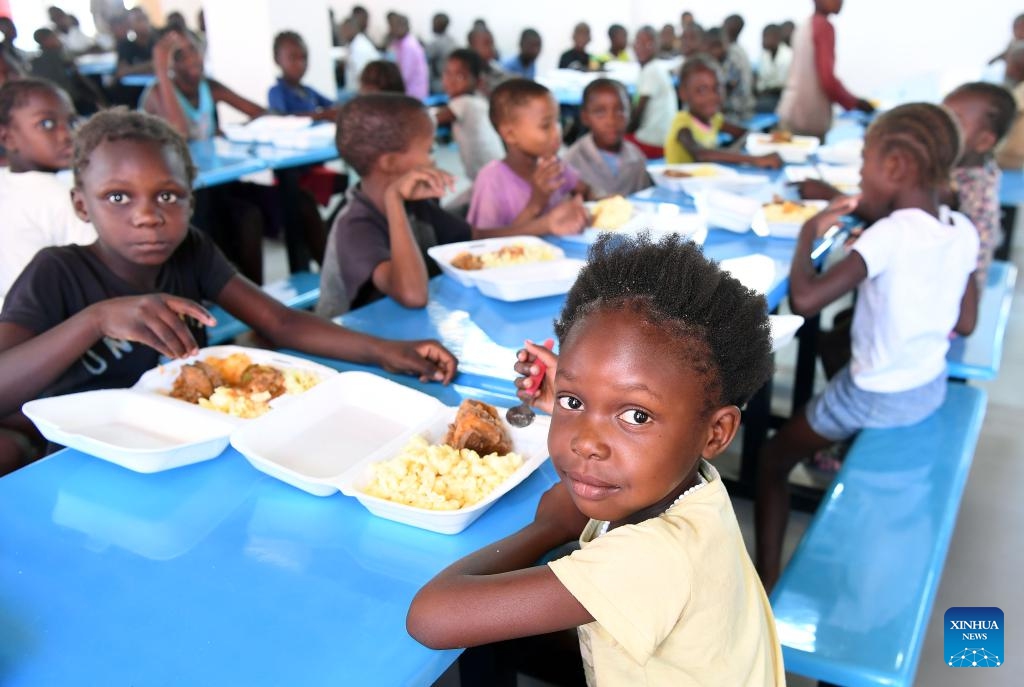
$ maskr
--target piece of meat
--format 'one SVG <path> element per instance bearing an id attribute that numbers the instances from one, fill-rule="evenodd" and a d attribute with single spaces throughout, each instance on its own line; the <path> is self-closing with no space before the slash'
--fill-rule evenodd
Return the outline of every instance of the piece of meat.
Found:
<path id="1" fill-rule="evenodd" d="M 269 392 L 271 398 L 275 398 L 285 393 L 286 389 L 284 377 L 280 371 L 272 367 L 264 365 L 252 364 L 243 371 L 240 381 L 240 385 L 246 392 L 251 393 Z"/>
<path id="2" fill-rule="evenodd" d="M 492 453 L 506 454 L 512 451 L 512 442 L 497 410 L 491 405 L 478 401 L 468 399 L 463 401 L 458 410 L 454 423 L 450 424 L 443 443 L 457 449 L 467 448 L 475 451 L 482 456 Z"/>
<path id="3" fill-rule="evenodd" d="M 223 380 L 216 370 L 203 362 L 199 361 L 182 367 L 172 387 L 171 396 L 196 405 L 200 398 L 209 398 L 215 388 L 224 384 Z"/>

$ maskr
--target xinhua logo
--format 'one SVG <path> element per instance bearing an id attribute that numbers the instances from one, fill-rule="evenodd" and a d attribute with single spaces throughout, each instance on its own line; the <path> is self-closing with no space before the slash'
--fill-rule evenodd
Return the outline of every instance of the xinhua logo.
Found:
<path id="1" fill-rule="evenodd" d="M 959 668 L 968 668 L 999 667 L 1004 663 L 1004 618 L 1003 611 L 996 607 L 951 607 L 946 612 L 944 618 L 944 644 L 947 666 Z"/>

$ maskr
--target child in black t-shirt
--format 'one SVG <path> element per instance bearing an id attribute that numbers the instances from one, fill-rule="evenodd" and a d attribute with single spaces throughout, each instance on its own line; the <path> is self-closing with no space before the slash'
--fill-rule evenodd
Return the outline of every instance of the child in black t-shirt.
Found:
<path id="1" fill-rule="evenodd" d="M 446 383 L 455 375 L 456 359 L 436 341 L 389 341 L 353 332 L 304 312 L 285 307 L 235 272 L 217 248 L 201 233 L 189 228 L 195 170 L 185 141 L 162 120 L 142 113 L 111 110 L 95 115 L 77 134 L 73 165 L 75 183 L 71 198 L 79 217 L 94 224 L 99 240 L 91 245 L 42 249 L 12 286 L 0 317 L 0 417 L 33 398 L 90 389 L 131 385 L 163 355 L 176 358 L 195 354 L 206 339 L 201 325 L 214 325 L 214 318 L 196 301 L 211 300 L 258 332 L 274 346 L 292 348 L 312 354 L 378 365 Z"/>

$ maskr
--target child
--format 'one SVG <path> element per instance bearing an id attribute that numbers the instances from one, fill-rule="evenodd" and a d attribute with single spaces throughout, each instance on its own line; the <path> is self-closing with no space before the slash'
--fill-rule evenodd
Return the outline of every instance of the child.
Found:
<path id="1" fill-rule="evenodd" d="M 773 365 L 765 301 L 702 256 L 698 247 L 673 235 L 654 245 L 648 237 L 618 241 L 605 235 L 595 244 L 556 325 L 562 351 L 558 359 L 539 346 L 528 350 L 551 363 L 537 405 L 552 413 L 547 447 L 561 480 L 542 497 L 532 525 L 455 563 L 424 586 L 411 603 L 406 627 L 414 638 L 433 648 L 464 647 L 577 627 L 586 677 L 589 685 L 783 685 L 784 677 L 781 650 L 768 601 L 748 557 L 733 509 L 718 472 L 707 462 L 724 452 L 738 430 L 741 406 L 769 379 Z M 582 549 L 543 565 L 534 565 L 546 552 L 578 538 Z"/>
<path id="2" fill-rule="evenodd" d="M 855 435 L 862 428 L 906 425 L 921 421 L 942 404 L 946 388 L 946 358 L 950 330 L 965 335 L 973 330 L 976 314 L 977 284 L 971 276 L 977 263 L 978 234 L 967 218 L 938 203 L 961 149 L 960 130 L 951 115 L 941 107 L 917 102 L 885 112 L 866 133 L 860 198 L 841 197 L 801 227 L 790 275 L 790 304 L 794 313 L 810 316 L 856 287 L 857 295 L 852 327 L 852 359 L 806 407 L 787 422 L 764 447 L 760 455 L 756 507 L 757 565 L 766 589 L 771 590 L 779 577 L 782 542 L 788 514 L 788 475 L 794 464 L 831 444 Z M 812 245 L 838 218 L 854 210 L 874 225 L 860 235 L 847 255 L 820 275 L 811 259 Z"/>
<path id="3" fill-rule="evenodd" d="M 450 381 L 455 371 L 455 358 L 436 341 L 386 341 L 348 330 L 304 312 L 283 306 L 237 273 L 204 234 L 188 227 L 195 170 L 185 140 L 163 121 L 143 113 L 111 110 L 97 114 L 76 134 L 72 199 L 78 217 L 94 225 L 99 239 L 90 246 L 66 246 L 41 250 L 13 285 L 0 316 L 0 416 L 11 412 L 30 399 L 93 389 L 132 386 L 144 372 L 158 365 L 161 354 L 175 359 L 195 354 L 205 342 L 205 328 L 216 323 L 198 301 L 211 300 L 258 332 L 275 347 L 294 348 L 313 355 L 343 358 L 418 375 L 422 380 Z"/>
<path id="4" fill-rule="evenodd" d="M 871 114 L 875 109 L 870 103 L 851 94 L 834 74 L 835 54 L 835 31 L 828 19 L 829 15 L 838 13 L 842 6 L 842 0 L 814 0 L 815 12 L 807 23 L 801 25 L 792 38 L 793 60 L 777 112 L 782 128 L 795 134 L 817 136 L 822 139 L 831 127 L 832 115 L 832 103 L 837 103 L 849 111 L 855 109 Z"/>
<path id="5" fill-rule="evenodd" d="M 56 33 L 52 29 L 42 28 L 35 31 L 33 36 L 40 48 L 40 54 L 31 60 L 31 74 L 36 77 L 46 79 L 63 89 L 70 97 L 76 111 L 83 115 L 90 115 L 106 105 L 106 98 L 94 82 L 84 77 L 79 71 L 73 60 L 66 55 L 64 47 Z"/>
<path id="6" fill-rule="evenodd" d="M 637 87 L 637 100 L 627 128 L 628 133 L 627 140 L 637 145 L 647 159 L 658 159 L 664 157 L 664 141 L 678 109 L 677 99 L 666 67 L 654 59 L 657 48 L 657 36 L 653 27 L 646 25 L 638 30 L 634 43 L 634 52 L 641 66 Z"/>
<path id="7" fill-rule="evenodd" d="M 502 65 L 504 70 L 510 75 L 529 79 L 534 79 L 536 75 L 536 61 L 542 49 L 542 42 L 540 34 L 534 29 L 528 28 L 522 31 L 519 42 L 519 54 L 510 58 Z"/>
<path id="8" fill-rule="evenodd" d="M 721 162 L 731 164 L 747 164 L 766 169 L 779 169 L 782 165 L 782 159 L 776 154 L 753 156 L 730 150 L 718 149 L 719 132 L 729 134 L 740 144 L 747 131 L 743 128 L 726 121 L 720 110 L 721 96 L 718 81 L 718 72 L 712 64 L 698 55 L 687 60 L 680 72 L 679 93 L 681 100 L 687 104 L 687 109 L 678 113 L 672 123 L 665 145 L 665 161 L 670 164 L 697 162 Z"/>
<path id="9" fill-rule="evenodd" d="M 591 31 L 589 25 L 584 22 L 580 22 L 574 28 L 572 36 L 573 47 L 560 56 L 559 69 L 572 69 L 580 71 L 588 71 L 590 67 L 590 56 L 586 49 L 591 39 Z"/>
<path id="10" fill-rule="evenodd" d="M 721 29 L 710 29 L 705 36 L 705 50 L 720 64 L 725 90 L 725 97 L 723 103 L 723 111 L 726 116 L 734 121 L 745 121 L 753 115 L 755 105 L 753 73 L 747 53 L 731 35 L 737 35 L 742 28 L 743 19 L 736 15 L 731 15 Z M 729 24 L 730 19 L 734 20 Z"/>
<path id="11" fill-rule="evenodd" d="M 317 120 L 333 120 L 336 115 L 333 101 L 324 96 L 312 88 L 300 83 L 307 70 L 308 60 L 308 50 L 301 36 L 293 31 L 285 31 L 277 34 L 274 39 L 273 50 L 274 61 L 281 69 L 281 76 L 268 93 L 269 110 L 282 114 L 310 116 Z"/>
<path id="12" fill-rule="evenodd" d="M 629 115 L 629 100 L 624 86 L 617 81 L 601 78 L 593 81 L 584 89 L 581 114 L 583 124 L 589 129 L 589 133 L 577 140 L 566 153 L 565 162 L 580 174 L 581 178 L 589 186 L 594 199 L 617 195 L 627 196 L 650 186 L 652 182 L 646 170 L 646 159 L 641 150 L 624 138 Z"/>
<path id="13" fill-rule="evenodd" d="M 474 184 L 468 219 L 473 226 L 512 227 L 524 225 L 543 216 L 560 204 L 573 203 L 572 194 L 586 194 L 586 188 L 575 171 L 556 157 L 561 144 L 558 105 L 549 90 L 536 82 L 524 79 L 511 79 L 500 84 L 490 97 L 490 120 L 506 145 L 506 158 L 491 162 L 480 171 Z"/>
<path id="14" fill-rule="evenodd" d="M 14 281 L 38 251 L 45 247 L 74 243 L 86 245 L 97 238 L 92 226 L 77 217 L 70 201 L 70 185 L 58 179 L 56 172 L 69 168 L 72 154 L 71 129 L 74 115 L 66 96 L 49 82 L 38 79 L 25 79 L 9 82 L 0 87 L 0 146 L 6 147 L 9 167 L 0 167 L 0 205 L 3 209 L 3 220 L 0 225 L 0 306 Z"/>
<path id="15" fill-rule="evenodd" d="M 1017 104 L 1018 114 L 1014 121 L 1010 130 L 995 151 L 995 158 L 1000 168 L 1010 170 L 1020 170 L 1024 165 L 1024 117 L 1019 113 L 1024 112 L 1024 42 L 1019 42 L 1010 47 L 1006 55 L 1006 64 L 1005 75 L 1006 85 L 1011 89 Z"/>
<path id="16" fill-rule="evenodd" d="M 470 50 L 474 51 L 481 59 L 483 63 L 483 76 L 481 82 L 481 91 L 488 97 L 500 83 L 508 79 L 510 75 L 506 73 L 498 59 L 498 55 L 494 42 L 493 34 L 485 25 L 475 26 L 467 35 L 467 44 Z"/>
<path id="17" fill-rule="evenodd" d="M 370 39 L 360 29 L 354 14 L 342 22 L 339 27 L 339 33 L 343 44 L 347 46 L 348 52 L 344 62 L 344 89 L 347 99 L 358 93 L 360 89 L 360 78 L 366 66 L 370 63 L 380 58 L 380 52 Z M 404 83 L 400 91 L 404 93 Z"/>
<path id="18" fill-rule="evenodd" d="M 1012 37 L 1006 48 L 1001 52 L 990 59 L 988 64 L 991 65 L 1001 60 L 1005 60 L 1016 42 L 1024 41 L 1024 14 L 1020 14 L 1013 19 L 1012 26 Z"/>
<path id="19" fill-rule="evenodd" d="M 663 25 L 659 34 L 658 59 L 671 60 L 679 57 L 680 53 L 674 25 L 669 22 Z"/>
<path id="20" fill-rule="evenodd" d="M 316 313 L 329 318 L 387 295 L 408 308 L 425 307 L 428 296 L 428 278 L 438 273 L 435 263 L 424 252 L 433 245 L 473 239 L 477 233 L 463 219 L 442 209 L 435 200 L 451 188 L 454 178 L 434 167 L 430 157 L 435 129 L 421 102 L 400 94 L 374 94 L 357 97 L 342 107 L 339 115 L 336 143 L 342 159 L 360 175 L 360 184 L 349 190 L 348 200 L 330 232 L 324 267 L 321 273 L 321 294 Z M 533 222 L 521 229 L 484 231 L 493 236 L 564 231 L 560 223 L 583 221 L 558 216 Z"/>
<path id="21" fill-rule="evenodd" d="M 432 93 L 438 93 L 443 91 L 442 84 L 442 73 L 447 59 L 457 47 L 453 38 L 447 34 L 450 20 L 446 13 L 435 13 L 432 18 L 432 28 L 433 38 L 425 47 L 425 52 L 430 72 L 430 89 Z"/>
<path id="22" fill-rule="evenodd" d="M 407 94 L 422 101 L 426 99 L 429 94 L 429 69 L 424 49 L 417 38 L 410 32 L 409 19 L 404 15 L 396 14 L 393 21 L 390 49 L 394 55 L 405 85 Z"/>
<path id="23" fill-rule="evenodd" d="M 762 35 L 762 52 L 758 67 L 757 78 L 757 100 L 756 111 L 761 112 L 774 112 L 777 107 L 782 90 L 785 84 L 792 59 L 792 51 L 789 46 L 782 42 L 782 33 L 780 27 L 775 24 L 767 24 L 764 29 Z"/>
<path id="24" fill-rule="evenodd" d="M 397 65 L 393 62 L 386 60 L 374 60 L 366 64 L 359 78 L 359 95 L 375 93 L 405 93 L 406 89 L 402 75 Z"/>
<path id="25" fill-rule="evenodd" d="M 471 239 L 471 228 L 463 220 L 442 210 L 436 200 L 452 187 L 452 177 L 432 166 L 433 125 L 420 101 L 402 94 L 379 94 L 360 96 L 346 103 L 339 112 L 336 143 L 342 159 L 360 176 L 360 183 L 349 191 L 348 200 L 330 231 L 321 283 L 321 296 L 316 312 L 330 317 L 388 295 L 410 309 L 424 307 L 427 301 L 428 263 L 436 274 L 436 267 L 424 251 L 431 246 Z"/>
<path id="26" fill-rule="evenodd" d="M 490 122 L 488 101 L 477 91 L 484 64 L 476 53 L 467 49 L 457 49 L 450 54 L 445 64 L 442 79 L 443 88 L 448 97 L 448 104 L 435 112 L 435 119 L 439 125 L 452 125 L 452 132 L 466 176 L 472 181 L 485 165 L 504 156 L 504 149 L 501 139 Z"/>
<path id="27" fill-rule="evenodd" d="M 613 24 L 608 28 L 609 48 L 608 52 L 594 56 L 594 64 L 591 66 L 596 69 L 603 68 L 608 62 L 632 62 L 633 58 L 628 49 L 628 32 L 621 24 Z"/>

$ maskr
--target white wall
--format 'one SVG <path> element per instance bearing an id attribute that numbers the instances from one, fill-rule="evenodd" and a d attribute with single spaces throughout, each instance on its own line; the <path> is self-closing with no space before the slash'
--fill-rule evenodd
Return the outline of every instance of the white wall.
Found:
<path id="1" fill-rule="evenodd" d="M 853 91 L 876 96 L 923 75 L 955 73 L 943 81 L 975 77 L 988 58 L 1006 46 L 1013 17 L 1024 10 L 1019 0 L 975 0 L 966 3 L 947 0 L 847 0 L 840 14 L 832 18 L 837 30 L 838 74 Z M 590 23 L 594 39 L 589 50 L 600 51 L 607 49 L 606 26 L 620 22 L 631 31 L 648 22 L 658 28 L 666 22 L 678 25 L 681 10 L 689 8 L 704 27 L 718 25 L 725 16 L 736 11 L 747 20 L 740 42 L 754 58 L 759 53 L 760 33 L 765 24 L 791 18 L 798 23 L 812 15 L 812 0 L 684 0 L 630 0 L 614 2 L 571 0 L 516 0 L 499 4 L 467 0 L 441 0 L 422 2 L 407 0 L 357 0 L 371 12 L 370 34 L 376 38 L 385 32 L 385 13 L 393 9 L 409 15 L 414 33 L 423 38 L 429 38 L 431 15 L 441 9 L 451 17 L 450 33 L 461 43 L 474 19 L 484 17 L 494 33 L 502 56 L 515 54 L 520 30 L 528 26 L 538 29 L 544 40 L 540 72 L 554 67 L 561 52 L 569 48 L 572 26 L 581 19 Z M 356 2 L 329 1 L 340 20 Z"/>

